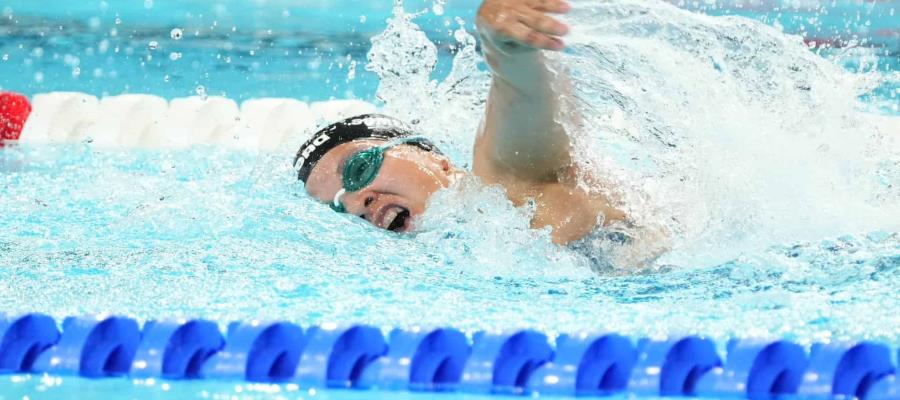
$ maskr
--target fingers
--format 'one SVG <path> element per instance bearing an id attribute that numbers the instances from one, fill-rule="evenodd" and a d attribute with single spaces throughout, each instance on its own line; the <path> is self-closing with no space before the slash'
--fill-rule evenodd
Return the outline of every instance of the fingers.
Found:
<path id="1" fill-rule="evenodd" d="M 538 11 L 550 13 L 565 13 L 571 10 L 571 6 L 567 2 L 563 0 L 529 0 L 525 3 L 532 9 Z"/>
<path id="2" fill-rule="evenodd" d="M 495 32 L 499 34 L 499 39 L 511 39 L 507 42 L 548 50 L 562 50 L 565 46 L 559 36 L 566 35 L 569 31 L 569 27 L 547 14 L 558 14 L 568 12 L 571 8 L 565 0 L 498 0 L 484 2 L 479 10 L 478 22 L 480 30 L 484 32 Z"/>
<path id="3" fill-rule="evenodd" d="M 521 10 L 519 14 L 519 21 L 525 25 L 538 32 L 546 35 L 561 36 L 566 35 L 569 30 L 568 26 L 549 16 L 541 12 L 529 9 Z"/>
<path id="4" fill-rule="evenodd" d="M 550 50 L 560 50 L 564 47 L 564 43 L 559 39 L 540 32 L 522 23 L 516 23 L 508 26 L 501 30 L 502 33 L 512 39 L 536 48 Z"/>

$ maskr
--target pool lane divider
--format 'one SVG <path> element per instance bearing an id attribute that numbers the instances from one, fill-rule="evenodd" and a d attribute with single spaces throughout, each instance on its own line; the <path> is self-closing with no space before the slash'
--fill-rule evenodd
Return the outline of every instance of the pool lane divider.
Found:
<path id="1" fill-rule="evenodd" d="M 89 143 L 94 149 L 125 149 L 129 148 L 180 149 L 195 145 L 214 145 L 249 151 L 274 151 L 302 142 L 304 136 L 319 126 L 351 116 L 375 112 L 375 105 L 361 100 L 333 100 L 308 103 L 289 98 L 262 98 L 248 99 L 239 103 L 232 99 L 219 96 L 196 96 L 169 99 L 147 94 L 128 94 L 98 97 L 86 93 L 70 92 L 54 92 L 35 94 L 32 99 L 17 93 L 0 91 L 0 147 L 16 144 L 22 145 L 76 143 Z"/>
<path id="2" fill-rule="evenodd" d="M 384 336 L 381 329 L 366 325 L 323 325 L 304 328 L 289 322 L 238 322 L 230 324 L 224 335 L 215 322 L 199 319 L 147 321 L 142 328 L 135 319 L 119 316 L 68 317 L 60 325 L 44 314 L 33 313 L 15 316 L 0 315 L 0 374 L 41 373 L 99 378 L 117 377 L 179 379 L 207 379 L 269 383 L 296 383 L 311 387 L 427 391 L 453 391 L 487 394 L 547 394 L 561 396 L 600 396 L 621 393 L 656 396 L 721 397 L 764 399 L 794 394 L 808 399 L 855 398 L 866 400 L 900 399 L 900 381 L 897 376 L 898 351 L 876 341 L 817 343 L 809 349 L 787 340 L 744 339 L 727 342 L 723 358 L 715 342 L 701 336 L 689 335 L 660 339 L 633 339 L 614 333 L 560 335 L 552 342 L 546 334 L 532 330 L 476 333 L 470 337 L 453 328 L 393 330 Z"/>

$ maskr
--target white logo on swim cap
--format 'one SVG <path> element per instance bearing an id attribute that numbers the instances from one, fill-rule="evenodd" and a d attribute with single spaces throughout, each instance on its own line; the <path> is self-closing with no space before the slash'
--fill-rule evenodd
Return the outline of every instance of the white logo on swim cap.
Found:
<path id="1" fill-rule="evenodd" d="M 330 140 L 330 136 L 327 135 L 327 133 L 323 133 L 323 134 L 315 138 L 307 147 L 303 149 L 298 158 L 295 166 L 298 168 L 302 168 L 305 163 L 312 152 L 329 140 Z"/>
<path id="2" fill-rule="evenodd" d="M 399 128 L 405 130 L 412 130 L 408 125 L 401 121 L 393 118 L 382 116 L 369 116 L 367 117 L 354 120 L 349 123 L 353 125 L 364 125 L 374 131 L 386 131 Z"/>

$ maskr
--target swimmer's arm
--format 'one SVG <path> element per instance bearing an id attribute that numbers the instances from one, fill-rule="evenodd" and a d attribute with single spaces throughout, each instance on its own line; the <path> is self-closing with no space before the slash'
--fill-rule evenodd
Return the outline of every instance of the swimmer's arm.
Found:
<path id="1" fill-rule="evenodd" d="M 562 0 L 486 0 L 479 11 L 478 25 L 485 57 L 492 70 L 493 76 L 485 117 L 475 148 L 475 172 L 479 175 L 509 174 L 520 180 L 536 182 L 555 182 L 560 171 L 570 166 L 570 140 L 563 126 L 556 121 L 560 119 L 560 92 L 567 82 L 548 67 L 542 50 L 560 50 L 564 46 L 558 36 L 567 33 L 568 27 L 546 14 L 567 12 L 570 7 Z"/>

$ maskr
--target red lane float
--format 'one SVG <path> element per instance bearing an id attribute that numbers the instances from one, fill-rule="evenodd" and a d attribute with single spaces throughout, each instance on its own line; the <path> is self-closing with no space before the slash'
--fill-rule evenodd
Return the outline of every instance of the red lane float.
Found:
<path id="1" fill-rule="evenodd" d="M 15 141 L 19 139 L 26 121 L 31 111 L 31 105 L 26 97 L 18 93 L 6 92 L 0 92 L 0 147 L 3 147 L 5 141 Z"/>

